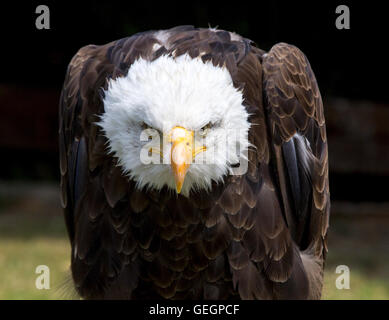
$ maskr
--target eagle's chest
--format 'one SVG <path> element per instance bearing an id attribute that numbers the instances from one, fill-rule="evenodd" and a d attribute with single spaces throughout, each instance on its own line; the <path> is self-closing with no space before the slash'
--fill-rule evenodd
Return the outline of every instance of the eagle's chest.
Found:
<path id="1" fill-rule="evenodd" d="M 203 206 L 197 201 L 182 197 L 172 197 L 150 202 L 147 209 L 140 213 L 132 214 L 132 228 L 137 247 L 137 254 L 140 266 L 141 282 L 137 293 L 147 295 L 153 292 L 166 298 L 176 297 L 189 298 L 203 298 L 205 294 L 212 298 L 228 297 L 232 285 L 226 250 L 231 237 L 226 221 L 215 202 L 206 204 L 203 199 Z M 214 222 L 212 227 L 209 223 L 210 215 L 214 215 Z"/>

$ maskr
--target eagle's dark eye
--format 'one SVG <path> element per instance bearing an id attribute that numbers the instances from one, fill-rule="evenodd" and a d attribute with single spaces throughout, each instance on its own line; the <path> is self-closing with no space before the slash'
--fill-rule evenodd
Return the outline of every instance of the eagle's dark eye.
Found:
<path id="1" fill-rule="evenodd" d="M 214 123 L 210 122 L 208 123 L 200 129 L 204 130 L 209 129 L 214 125 L 212 124 Z"/>
<path id="2" fill-rule="evenodd" d="M 142 122 L 141 125 L 142 130 L 148 130 L 145 132 L 149 135 L 148 136 L 149 141 L 153 139 L 153 135 L 154 136 L 160 135 L 158 136 L 162 137 L 162 132 L 159 130 L 152 127 L 146 123 L 144 122 Z"/>
<path id="3" fill-rule="evenodd" d="M 151 127 L 144 122 L 142 122 L 141 126 L 142 130 L 150 129 Z"/>
<path id="4" fill-rule="evenodd" d="M 207 135 L 207 134 L 212 127 L 213 126 L 212 122 L 210 122 L 204 126 L 200 129 L 200 132 L 199 132 L 201 136 L 203 136 Z"/>

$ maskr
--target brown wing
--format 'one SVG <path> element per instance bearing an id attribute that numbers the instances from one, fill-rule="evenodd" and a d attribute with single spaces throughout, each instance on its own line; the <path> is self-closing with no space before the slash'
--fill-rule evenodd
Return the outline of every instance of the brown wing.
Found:
<path id="1" fill-rule="evenodd" d="M 306 58 L 297 48 L 279 43 L 267 55 L 253 47 L 250 54 L 240 63 L 234 77 L 236 85 L 243 86 L 246 107 L 252 115 L 250 119 L 252 126 L 249 133 L 249 139 L 256 149 L 249 150 L 249 165 L 247 174 L 240 177 L 232 177 L 228 182 L 228 186 L 218 201 L 218 205 L 222 208 L 233 233 L 233 240 L 228 247 L 228 256 L 234 285 L 243 299 L 291 299 L 320 298 L 326 231 L 328 226 L 329 204 L 327 146 L 322 102 L 315 78 Z"/>
<path id="2" fill-rule="evenodd" d="M 297 47 L 281 43 L 274 46 L 263 60 L 264 76 L 264 89 L 266 94 L 267 108 L 272 142 L 275 153 L 280 186 L 287 220 L 293 231 L 294 239 L 299 245 L 301 249 L 307 249 L 319 257 L 323 254 L 329 219 L 330 204 L 328 174 L 328 153 L 326 131 L 322 100 L 315 76 L 306 57 Z"/>

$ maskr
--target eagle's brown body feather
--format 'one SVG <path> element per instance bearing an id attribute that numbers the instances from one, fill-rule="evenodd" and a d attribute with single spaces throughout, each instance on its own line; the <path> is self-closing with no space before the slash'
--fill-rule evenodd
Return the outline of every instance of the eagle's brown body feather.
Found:
<path id="1" fill-rule="evenodd" d="M 297 48 L 286 44 L 277 44 L 267 53 L 257 48 L 248 40 L 224 31 L 192 28 L 188 26 L 167 30 L 162 38 L 157 32 L 145 32 L 101 46 L 87 46 L 80 49 L 69 65 L 60 101 L 60 158 L 62 197 L 68 231 L 72 248 L 71 269 L 76 288 L 83 298 L 122 298 L 223 299 L 230 298 L 253 299 L 320 298 L 329 214 L 328 164 L 326 136 L 322 102 L 314 75 L 306 58 Z M 144 192 L 135 189 L 135 183 L 124 177 L 114 158 L 106 152 L 106 139 L 95 123 L 104 110 L 100 88 L 106 87 L 107 79 L 125 75 L 133 62 L 140 56 L 152 60 L 164 54 L 180 55 L 186 53 L 227 67 L 236 86 L 243 89 L 244 103 L 250 115 L 249 141 L 257 148 L 249 148 L 249 171 L 241 176 L 227 176 L 223 185 L 215 185 L 211 192 L 192 192 L 189 198 L 174 195 L 166 190 Z M 308 140 L 296 138 L 295 132 Z M 302 158 L 308 150 L 309 156 Z"/>

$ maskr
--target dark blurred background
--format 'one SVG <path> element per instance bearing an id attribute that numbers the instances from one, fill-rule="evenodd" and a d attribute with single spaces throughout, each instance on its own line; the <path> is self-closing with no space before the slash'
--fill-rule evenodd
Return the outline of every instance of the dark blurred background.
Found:
<path id="1" fill-rule="evenodd" d="M 33 1 L 28 5 L 15 3 L 3 11 L 1 25 L 0 120 L 0 146 L 2 154 L 8 154 L 1 157 L 0 177 L 4 179 L 58 179 L 57 160 L 57 108 L 60 91 L 68 63 L 79 48 L 87 44 L 103 44 L 144 30 L 169 28 L 176 25 L 189 24 L 201 27 L 211 26 L 236 32 L 255 41 L 259 47 L 269 50 L 273 44 L 281 41 L 295 44 L 307 55 L 316 74 L 325 103 L 330 147 L 331 191 L 333 199 L 382 201 L 387 199 L 387 191 L 381 187 L 389 175 L 389 100 L 386 87 L 388 83 L 384 76 L 388 71 L 386 43 L 387 20 L 382 9 L 375 4 L 328 1 L 323 4 L 298 4 L 294 1 L 258 1 L 254 4 L 236 3 L 220 3 L 202 4 L 198 2 L 126 2 L 106 3 L 46 1 L 51 13 L 51 30 L 39 30 L 35 28 L 35 9 L 41 2 Z M 338 30 L 335 26 L 335 8 L 340 4 L 348 4 L 351 13 L 350 30 Z"/>
<path id="2" fill-rule="evenodd" d="M 164 29 L 183 24 L 205 27 L 209 26 L 236 32 L 254 41 L 260 48 L 268 50 L 277 42 L 287 42 L 298 46 L 307 56 L 316 75 L 324 102 L 329 143 L 330 167 L 330 188 L 334 212 L 348 217 L 388 216 L 389 139 L 388 54 L 386 47 L 388 28 L 386 13 L 380 2 L 329 1 L 304 3 L 295 1 L 257 1 L 248 4 L 242 1 L 202 3 L 197 1 L 165 2 L 136 1 L 114 2 L 31 1 L 28 5 L 15 1 L 11 4 L 2 4 L 0 66 L 0 190 L 4 198 L 19 194 L 19 185 L 41 183 L 56 186 L 59 180 L 57 138 L 58 100 L 67 65 L 79 48 L 88 44 L 102 44 L 143 31 L 153 29 Z M 40 4 L 46 4 L 50 10 L 50 30 L 36 30 L 35 25 L 35 8 Z M 348 5 L 351 13 L 350 30 L 338 30 L 335 25 L 336 16 L 335 9 L 340 4 Z M 380 234 L 387 235 L 385 227 Z M 340 227 L 340 233 L 346 232 Z"/>

